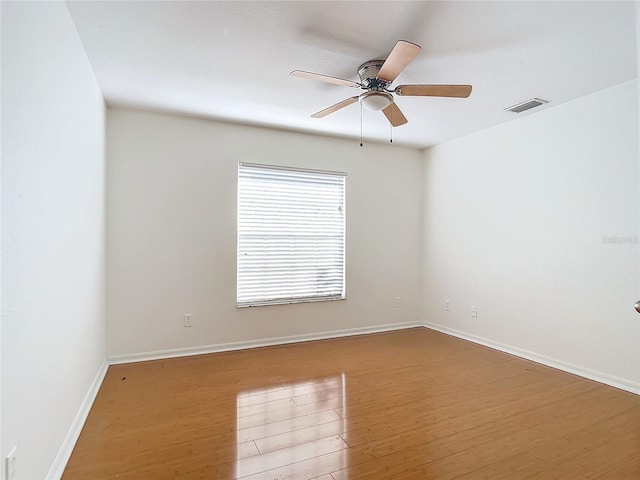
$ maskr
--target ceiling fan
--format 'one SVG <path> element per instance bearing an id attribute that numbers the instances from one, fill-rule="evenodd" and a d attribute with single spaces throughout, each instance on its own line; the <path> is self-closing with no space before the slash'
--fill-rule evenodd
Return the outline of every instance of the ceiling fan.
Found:
<path id="1" fill-rule="evenodd" d="M 386 60 L 371 60 L 362 64 L 358 69 L 359 82 L 321 74 L 297 70 L 292 71 L 290 75 L 348 87 L 360 88 L 367 91 L 359 95 L 351 97 L 311 115 L 314 118 L 321 118 L 358 101 L 370 110 L 382 111 L 393 127 L 400 126 L 409 122 L 396 104 L 393 94 L 400 96 L 423 96 L 467 98 L 472 90 L 472 85 L 442 85 L 426 84 L 400 85 L 391 90 L 390 85 L 421 50 L 420 46 L 411 42 L 400 40 L 396 44 Z"/>

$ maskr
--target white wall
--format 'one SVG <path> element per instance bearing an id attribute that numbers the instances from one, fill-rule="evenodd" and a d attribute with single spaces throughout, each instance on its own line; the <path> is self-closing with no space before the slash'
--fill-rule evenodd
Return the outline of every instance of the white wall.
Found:
<path id="1" fill-rule="evenodd" d="M 424 317 L 426 323 L 573 369 L 633 389 L 640 388 L 640 322 L 633 308 L 639 290 L 638 219 L 638 94 L 635 80 L 429 149 L 424 154 Z M 478 318 L 470 318 L 470 305 L 478 306 Z M 451 312 L 444 312 L 445 298 L 452 302 Z"/>
<path id="2" fill-rule="evenodd" d="M 43 479 L 51 469 L 80 408 L 106 357 L 104 243 L 104 102 L 64 2 L 1 2 L 2 78 L 2 404 L 2 458 L 17 444 L 17 479 Z"/>
<path id="3" fill-rule="evenodd" d="M 325 332 L 421 321 L 421 183 L 422 159 L 418 150 L 366 143 L 362 149 L 357 142 L 172 116 L 109 108 L 107 126 L 107 253 L 108 263 L 107 312 L 109 325 L 108 348 L 110 356 L 314 334 Z M 235 305 L 236 281 L 236 197 L 237 167 L 238 161 L 342 171 L 347 173 L 347 300 L 238 309 Z M 183 328 L 183 313 L 193 313 L 193 328 Z M 394 297 L 401 297 L 401 308 L 394 307 Z"/>

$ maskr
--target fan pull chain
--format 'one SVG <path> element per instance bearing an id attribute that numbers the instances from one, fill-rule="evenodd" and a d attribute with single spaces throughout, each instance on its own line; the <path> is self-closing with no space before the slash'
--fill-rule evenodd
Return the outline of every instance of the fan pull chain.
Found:
<path id="1" fill-rule="evenodd" d="M 363 147 L 363 106 L 361 102 L 359 102 L 360 104 L 360 146 Z"/>
<path id="2" fill-rule="evenodd" d="M 393 124 L 392 126 L 390 122 L 390 143 L 393 143 Z"/>

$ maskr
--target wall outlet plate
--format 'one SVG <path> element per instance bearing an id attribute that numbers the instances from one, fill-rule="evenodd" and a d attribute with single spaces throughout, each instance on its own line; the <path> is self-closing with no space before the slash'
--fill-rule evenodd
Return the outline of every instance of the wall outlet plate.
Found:
<path id="1" fill-rule="evenodd" d="M 446 311 L 450 311 L 451 309 L 451 301 L 449 300 L 445 300 L 444 309 Z"/>
<path id="2" fill-rule="evenodd" d="M 478 317 L 478 313 L 477 308 L 476 306 L 471 306 L 471 317 L 476 318 Z"/>
<path id="3" fill-rule="evenodd" d="M 184 327 L 191 327 L 193 326 L 192 319 L 192 314 L 184 314 Z"/>

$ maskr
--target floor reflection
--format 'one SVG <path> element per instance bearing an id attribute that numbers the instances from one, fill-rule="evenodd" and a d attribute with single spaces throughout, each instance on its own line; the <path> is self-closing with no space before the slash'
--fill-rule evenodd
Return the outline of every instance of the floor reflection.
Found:
<path id="1" fill-rule="evenodd" d="M 284 384 L 240 392 L 237 396 L 235 478 L 257 479 L 262 478 L 294 479 L 315 478 L 347 467 L 347 445 L 339 435 L 347 431 L 347 421 L 339 412 L 346 412 L 346 376 L 342 373 L 338 375 L 289 384 Z"/>

